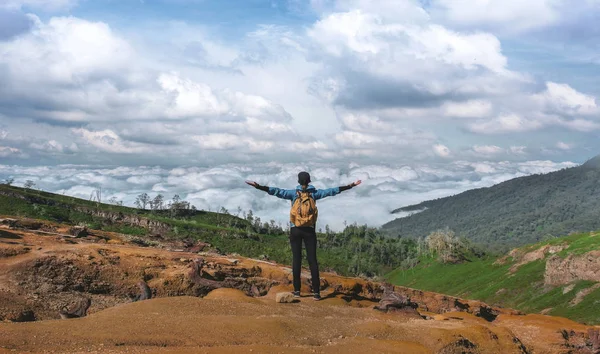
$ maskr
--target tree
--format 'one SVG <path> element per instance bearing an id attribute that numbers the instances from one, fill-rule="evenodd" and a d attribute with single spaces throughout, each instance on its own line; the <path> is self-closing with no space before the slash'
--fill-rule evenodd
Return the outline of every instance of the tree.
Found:
<path id="1" fill-rule="evenodd" d="M 119 200 L 114 196 L 112 197 L 107 201 L 111 204 L 121 206 L 123 205 L 123 202 Z"/>
<path id="2" fill-rule="evenodd" d="M 164 208 L 164 199 L 163 195 L 159 194 L 155 196 L 155 197 L 153 200 L 153 206 L 154 210 L 160 210 Z"/>
<path id="3" fill-rule="evenodd" d="M 425 238 L 426 245 L 432 256 L 436 254 L 440 262 L 447 263 L 454 263 L 460 261 L 464 258 L 464 253 L 467 247 L 455 234 L 453 231 L 447 228 L 446 229 L 433 232 Z"/>
<path id="4" fill-rule="evenodd" d="M 2 184 L 6 185 L 10 185 L 9 186 L 14 182 L 14 178 L 6 178 L 3 182 Z"/>
<path id="5" fill-rule="evenodd" d="M 150 197 L 147 193 L 143 193 L 139 195 L 138 195 L 136 199 L 135 204 L 138 208 L 143 209 L 144 209 L 145 211 L 146 207 L 150 201 Z"/>
<path id="6" fill-rule="evenodd" d="M 30 180 L 26 180 L 26 182 L 24 184 L 24 188 L 28 189 L 32 189 L 36 184 L 34 181 Z"/>
<path id="7" fill-rule="evenodd" d="M 249 210 L 248 213 L 247 213 L 245 218 L 248 222 L 252 224 L 254 220 L 253 215 L 253 214 L 252 210 Z"/>

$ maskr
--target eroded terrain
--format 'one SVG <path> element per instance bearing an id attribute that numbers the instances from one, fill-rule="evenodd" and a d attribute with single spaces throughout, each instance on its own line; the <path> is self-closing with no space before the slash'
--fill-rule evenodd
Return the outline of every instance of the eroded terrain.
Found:
<path id="1" fill-rule="evenodd" d="M 276 293 L 291 291 L 291 269 L 284 265 L 213 252 L 210 245 L 160 240 L 153 242 L 154 247 L 144 247 L 122 235 L 91 230 L 74 238 L 68 226 L 11 220 L 0 227 L 0 321 L 0 347 L 10 351 L 48 352 L 250 352 L 312 352 L 497 353 L 598 353 L 597 328 L 583 325 L 561 318 L 539 315 L 526 315 L 512 310 L 492 307 L 483 303 L 400 287 L 392 287 L 371 281 L 323 273 L 321 286 L 324 300 L 315 303 L 309 295 L 308 275 L 303 275 L 303 290 L 307 294 L 296 303 L 275 303 Z M 85 299 L 92 299 L 87 317 L 60 320 L 59 311 Z M 391 292 L 407 300 L 405 307 L 393 308 L 387 312 L 374 309 Z M 152 300 L 135 301 L 141 280 L 151 288 Z"/>

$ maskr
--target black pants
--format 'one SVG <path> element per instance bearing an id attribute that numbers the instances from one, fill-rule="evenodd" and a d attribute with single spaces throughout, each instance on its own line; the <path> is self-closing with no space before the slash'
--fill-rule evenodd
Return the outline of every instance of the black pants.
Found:
<path id="1" fill-rule="evenodd" d="M 302 241 L 304 240 L 308 261 L 311 273 L 311 281 L 313 292 L 318 293 L 320 292 L 320 281 L 318 264 L 316 254 L 317 244 L 317 240 L 315 228 L 309 227 L 292 227 L 290 231 L 290 241 L 293 257 L 292 265 L 293 275 L 293 281 L 294 291 L 300 291 L 301 287 L 301 275 L 302 253 Z"/>

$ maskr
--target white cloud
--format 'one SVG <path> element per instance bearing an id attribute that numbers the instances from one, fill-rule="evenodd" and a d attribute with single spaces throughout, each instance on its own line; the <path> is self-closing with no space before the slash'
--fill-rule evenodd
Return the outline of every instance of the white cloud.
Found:
<path id="1" fill-rule="evenodd" d="M 536 95 L 534 95 L 534 99 L 538 101 L 546 109 L 563 113 L 575 115 L 581 115 L 600 114 L 600 110 L 597 105 L 595 97 L 578 92 L 570 86 L 566 84 L 559 84 L 552 82 L 546 82 L 546 91 Z"/>
<path id="2" fill-rule="evenodd" d="M 501 115 L 491 120 L 483 121 L 478 121 L 469 125 L 469 129 L 473 132 L 483 134 L 509 133 L 524 132 L 538 129 L 542 127 L 544 123 L 534 120 L 527 120 L 516 114 L 507 114 L 505 115 Z"/>
<path id="3" fill-rule="evenodd" d="M 27 35 L 0 46 L 0 62 L 8 66 L 9 72 L 12 77 L 17 78 L 22 82 L 34 83 L 75 84 L 89 80 L 98 79 L 104 76 L 123 75 L 123 70 L 130 66 L 134 56 L 133 50 L 127 42 L 115 35 L 107 24 L 100 22 L 92 22 L 72 17 L 53 17 L 46 24 L 37 19 L 35 28 Z M 129 69 L 124 72 L 129 74 Z"/>
<path id="4" fill-rule="evenodd" d="M 522 155 L 526 153 L 526 151 L 524 151 L 528 148 L 525 146 L 510 146 L 509 151 L 514 154 L 518 155 Z"/>
<path id="5" fill-rule="evenodd" d="M 126 182 L 137 185 L 148 185 L 152 186 L 153 185 L 161 182 L 163 178 L 159 175 L 155 175 L 149 174 L 151 175 L 135 175 L 128 178 L 127 178 Z"/>
<path id="6" fill-rule="evenodd" d="M 473 146 L 473 151 L 479 154 L 486 155 L 490 155 L 497 154 L 503 151 L 503 149 L 497 146 L 493 145 L 485 145 L 483 146 Z"/>
<path id="7" fill-rule="evenodd" d="M 443 112 L 446 116 L 462 118 L 481 118 L 489 116 L 492 112 L 493 106 L 491 102 L 484 100 L 471 100 L 464 102 L 448 102 L 444 104 L 442 108 Z"/>
<path id="8" fill-rule="evenodd" d="M 66 146 L 57 141 L 52 139 L 44 142 L 32 142 L 29 146 L 34 149 L 39 150 L 50 153 L 76 153 L 79 149 L 76 143 L 72 143 L 68 146 Z"/>
<path id="9" fill-rule="evenodd" d="M 583 132 L 590 132 L 595 131 L 600 129 L 600 124 L 597 122 L 587 120 L 583 119 L 573 119 L 575 120 L 560 121 L 558 124 L 572 130 Z"/>
<path id="10" fill-rule="evenodd" d="M 255 139 L 246 137 L 246 138 L 231 134 L 216 134 L 212 134 L 201 136 L 196 136 L 195 139 L 198 145 L 204 149 L 215 150 L 243 149 L 250 152 L 259 152 L 268 150 L 274 148 L 274 143 L 270 141 L 262 141 Z"/>
<path id="11" fill-rule="evenodd" d="M 391 71 L 392 62 L 402 62 L 420 60 L 450 64 L 465 69 L 475 69 L 479 67 L 483 67 L 495 72 L 505 72 L 506 59 L 500 52 L 500 43 L 495 36 L 485 33 L 463 34 L 451 31 L 441 26 L 432 24 L 415 25 L 389 21 L 381 13 L 369 13 L 362 10 L 351 11 L 331 14 L 316 22 L 308 34 L 320 47 L 326 53 L 335 57 L 354 56 L 360 63 L 378 61 L 384 65 L 379 68 L 372 68 L 377 72 L 381 69 Z M 396 76 L 404 71 L 400 70 Z"/>
<path id="12" fill-rule="evenodd" d="M 561 141 L 559 141 L 558 143 L 557 141 L 556 147 L 562 150 L 568 150 L 572 149 L 572 145 L 565 143 Z"/>
<path id="13" fill-rule="evenodd" d="M 6 157 L 20 155 L 21 153 L 21 151 L 19 149 L 11 147 L 4 146 L 0 146 L 0 157 Z"/>
<path id="14" fill-rule="evenodd" d="M 449 148 L 445 146 L 440 144 L 437 144 L 433 146 L 434 153 L 435 152 L 438 156 L 445 157 L 449 157 L 451 153 L 450 149 Z"/>
<path id="15" fill-rule="evenodd" d="M 558 6 L 562 1 L 550 0 L 531 0 L 527 1 L 511 0 L 500 1 L 486 0 L 433 0 L 431 3 L 433 14 L 454 24 L 460 26 L 467 26 L 489 28 L 495 29 L 499 28 L 513 32 L 519 32 L 547 26 L 556 23 L 560 18 L 560 10 Z"/>
<path id="16" fill-rule="evenodd" d="M 141 144 L 124 141 L 114 131 L 107 129 L 100 131 L 93 131 L 82 128 L 73 128 L 72 132 L 80 136 L 83 140 L 83 142 L 93 146 L 104 152 L 117 153 L 117 154 L 148 153 L 152 151 L 148 145 Z"/>
<path id="17" fill-rule="evenodd" d="M 489 174 L 497 172 L 497 170 L 493 167 L 490 165 L 486 163 L 475 163 L 471 165 L 475 168 L 475 172 L 478 173 L 485 174 Z"/>
<path id="18" fill-rule="evenodd" d="M 158 79 L 160 85 L 168 97 L 172 97 L 172 107 L 167 108 L 167 116 L 171 117 L 180 118 L 204 116 L 217 116 L 225 113 L 230 110 L 226 103 L 219 100 L 208 85 L 197 83 L 187 79 L 182 79 L 175 74 L 161 74 Z"/>

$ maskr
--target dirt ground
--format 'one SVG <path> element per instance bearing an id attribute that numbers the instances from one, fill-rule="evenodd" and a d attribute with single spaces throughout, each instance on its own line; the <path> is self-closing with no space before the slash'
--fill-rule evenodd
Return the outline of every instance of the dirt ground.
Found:
<path id="1" fill-rule="evenodd" d="M 177 244 L 158 248 L 135 246 L 119 235 L 97 232 L 88 237 L 74 239 L 58 235 L 0 227 L 0 320 L 0 352 L 109 353 L 311 353 L 595 353 L 589 338 L 589 331 L 598 329 L 561 318 L 539 315 L 526 315 L 510 310 L 489 307 L 485 304 L 407 288 L 393 287 L 394 291 L 409 297 L 419 306 L 415 311 L 383 313 L 373 308 L 382 297 L 381 284 L 323 273 L 323 301 L 315 302 L 308 294 L 308 278 L 304 274 L 303 287 L 307 292 L 295 303 L 275 303 L 276 293 L 291 291 L 291 270 L 283 265 L 240 257 L 201 253 L 176 252 Z M 57 310 L 82 298 L 89 298 L 93 301 L 86 317 L 60 320 Z M 136 285 L 140 280 L 146 281 L 153 293 L 153 299 L 133 302 L 132 298 L 138 291 Z M 59 227 L 53 231 L 67 233 Z"/>

